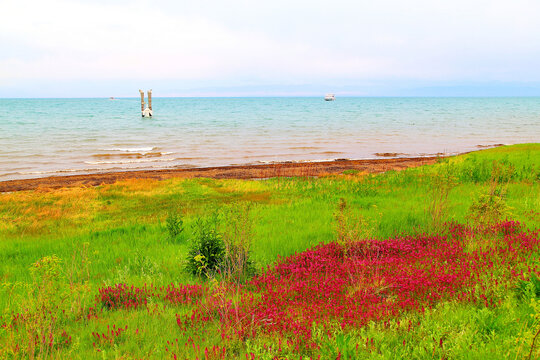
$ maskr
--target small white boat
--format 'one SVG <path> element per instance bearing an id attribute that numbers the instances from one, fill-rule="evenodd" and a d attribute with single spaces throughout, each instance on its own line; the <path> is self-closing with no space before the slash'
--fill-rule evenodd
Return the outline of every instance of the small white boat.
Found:
<path id="1" fill-rule="evenodd" d="M 153 115 L 153 114 L 152 110 L 148 107 L 146 107 L 142 112 L 142 117 L 152 117 Z"/>
<path id="2" fill-rule="evenodd" d="M 325 101 L 334 101 L 335 99 L 335 95 L 333 94 L 326 94 L 324 98 Z"/>

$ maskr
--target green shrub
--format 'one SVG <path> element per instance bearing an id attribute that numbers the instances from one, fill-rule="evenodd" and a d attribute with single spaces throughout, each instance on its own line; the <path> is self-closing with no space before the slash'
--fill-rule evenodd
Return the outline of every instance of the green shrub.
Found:
<path id="1" fill-rule="evenodd" d="M 199 276 L 203 274 L 208 276 L 219 269 L 223 262 L 225 254 L 225 248 L 222 236 L 218 231 L 219 221 L 219 215 L 216 211 L 210 218 L 204 219 L 198 219 L 193 226 L 193 232 L 194 236 L 189 244 L 189 248 L 186 267 L 188 272 Z"/>

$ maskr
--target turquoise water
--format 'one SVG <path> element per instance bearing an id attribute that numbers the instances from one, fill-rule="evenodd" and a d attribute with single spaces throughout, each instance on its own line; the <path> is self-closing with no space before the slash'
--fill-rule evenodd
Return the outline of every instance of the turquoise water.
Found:
<path id="1" fill-rule="evenodd" d="M 395 153 L 399 156 L 449 154 L 478 149 L 480 145 L 509 144 L 527 142 L 540 142 L 540 98 L 338 98 L 333 102 L 326 102 L 321 98 L 153 98 L 154 118 L 140 117 L 140 102 L 139 98 L 105 99 L 0 99 L 0 181 L 13 179 L 122 170 L 266 163 L 285 161 L 309 161 L 342 158 L 377 158 L 376 153 Z"/>

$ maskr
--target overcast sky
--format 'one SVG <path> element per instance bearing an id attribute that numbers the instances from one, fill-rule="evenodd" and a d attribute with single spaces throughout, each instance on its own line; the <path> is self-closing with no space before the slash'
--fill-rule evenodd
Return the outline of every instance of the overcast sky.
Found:
<path id="1" fill-rule="evenodd" d="M 0 0 L 0 97 L 36 97 L 137 96 L 139 88 L 153 88 L 156 96 L 314 95 L 331 91 L 345 95 L 540 95 L 540 1 L 536 0 L 342 0 L 322 1 L 276 0 L 180 1 L 176 0 L 128 1 Z"/>

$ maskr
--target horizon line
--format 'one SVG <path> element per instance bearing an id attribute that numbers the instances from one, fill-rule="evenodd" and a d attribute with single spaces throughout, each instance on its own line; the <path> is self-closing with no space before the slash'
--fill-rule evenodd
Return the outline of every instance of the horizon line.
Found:
<path id="1" fill-rule="evenodd" d="M 339 95 L 339 93 L 332 93 L 338 96 L 335 98 L 535 98 L 540 97 L 540 95 Z M 235 95 L 220 95 L 206 96 L 202 95 L 170 96 L 157 96 L 153 94 L 152 98 L 220 98 L 303 98 L 324 98 L 324 94 L 320 95 Z M 18 99 L 22 100 L 43 99 L 103 99 L 107 100 L 111 99 L 139 99 L 139 96 L 90 96 L 68 97 L 52 97 L 45 96 L 43 97 L 0 97 L 0 100 L 14 100 Z"/>

